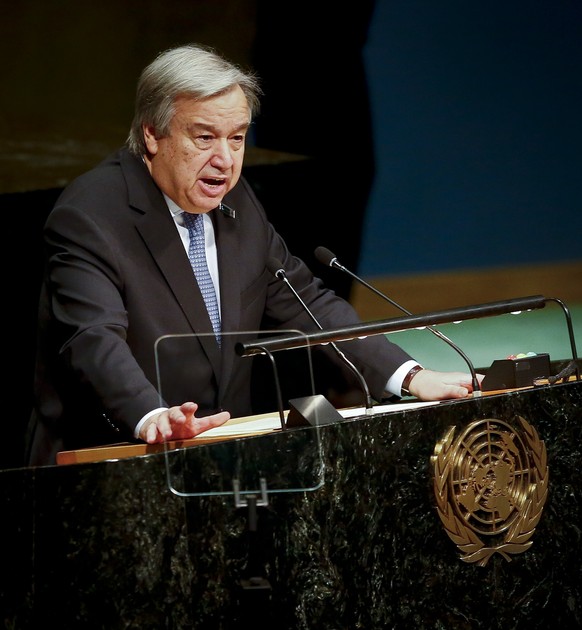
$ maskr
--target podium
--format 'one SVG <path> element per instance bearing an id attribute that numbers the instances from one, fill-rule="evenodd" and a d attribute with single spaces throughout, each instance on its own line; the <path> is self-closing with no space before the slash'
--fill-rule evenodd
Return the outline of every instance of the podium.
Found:
<path id="1" fill-rule="evenodd" d="M 269 627 L 293 630 L 319 628 L 518 628 L 579 627 L 582 622 L 582 480 L 582 382 L 574 382 L 489 394 L 481 397 L 346 419 L 342 422 L 191 446 L 173 451 L 80 464 L 0 471 L 2 514 L 0 522 L 3 544 L 0 596 L 0 615 L 6 627 L 35 629 L 53 624 L 60 628 L 161 629 Z M 442 511 L 435 494 L 434 463 L 438 446 L 453 427 L 459 435 L 470 424 L 491 419 L 518 427 L 521 418 L 539 435 L 547 494 L 527 550 L 491 554 L 486 565 L 467 561 L 443 524 Z M 176 462 L 187 475 L 188 492 L 169 488 L 168 471 L 176 471 Z"/>

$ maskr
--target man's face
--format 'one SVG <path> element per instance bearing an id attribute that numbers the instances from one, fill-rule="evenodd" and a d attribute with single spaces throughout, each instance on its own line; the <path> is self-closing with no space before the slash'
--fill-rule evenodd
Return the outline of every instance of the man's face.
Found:
<path id="1" fill-rule="evenodd" d="M 233 188 L 240 177 L 244 155 L 245 139 L 250 123 L 250 113 L 242 88 L 235 86 L 225 94 L 200 101 L 196 101 L 186 96 L 178 98 L 175 102 L 175 114 L 172 120 L 169 136 L 159 137 L 153 127 L 144 127 L 145 140 L 148 151 L 145 159 L 153 179 L 163 192 L 185 211 L 197 213 L 205 213 L 217 207 L 227 192 Z"/>

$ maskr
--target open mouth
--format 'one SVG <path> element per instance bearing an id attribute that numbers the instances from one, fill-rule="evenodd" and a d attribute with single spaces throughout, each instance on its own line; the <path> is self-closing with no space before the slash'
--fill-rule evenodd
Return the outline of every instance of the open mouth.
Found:
<path id="1" fill-rule="evenodd" d="M 203 178 L 202 180 L 206 185 L 211 186 L 223 186 L 226 180 L 225 179 L 213 178 Z"/>

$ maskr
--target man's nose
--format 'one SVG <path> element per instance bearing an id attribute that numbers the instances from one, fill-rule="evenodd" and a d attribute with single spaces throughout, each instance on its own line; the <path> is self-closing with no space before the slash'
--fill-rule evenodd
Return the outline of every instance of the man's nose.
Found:
<path id="1" fill-rule="evenodd" d="M 227 140 L 226 139 L 222 140 L 218 140 L 215 145 L 212 159 L 214 163 L 218 164 L 223 167 L 230 167 L 233 163 L 232 149 L 229 145 Z"/>

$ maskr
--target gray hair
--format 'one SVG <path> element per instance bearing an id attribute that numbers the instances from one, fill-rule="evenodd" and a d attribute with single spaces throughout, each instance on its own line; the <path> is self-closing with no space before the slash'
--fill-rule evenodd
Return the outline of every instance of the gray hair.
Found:
<path id="1" fill-rule="evenodd" d="M 259 110 L 261 91 L 257 79 L 253 73 L 247 72 L 220 56 L 211 48 L 199 45 L 187 45 L 163 51 L 143 71 L 138 80 L 134 115 L 126 145 L 135 156 L 142 156 L 146 151 L 143 129 L 144 125 L 153 126 L 159 136 L 168 136 L 175 110 L 174 103 L 177 96 L 184 95 L 201 100 L 224 93 L 236 85 L 240 86 L 246 97 L 252 120 Z"/>

